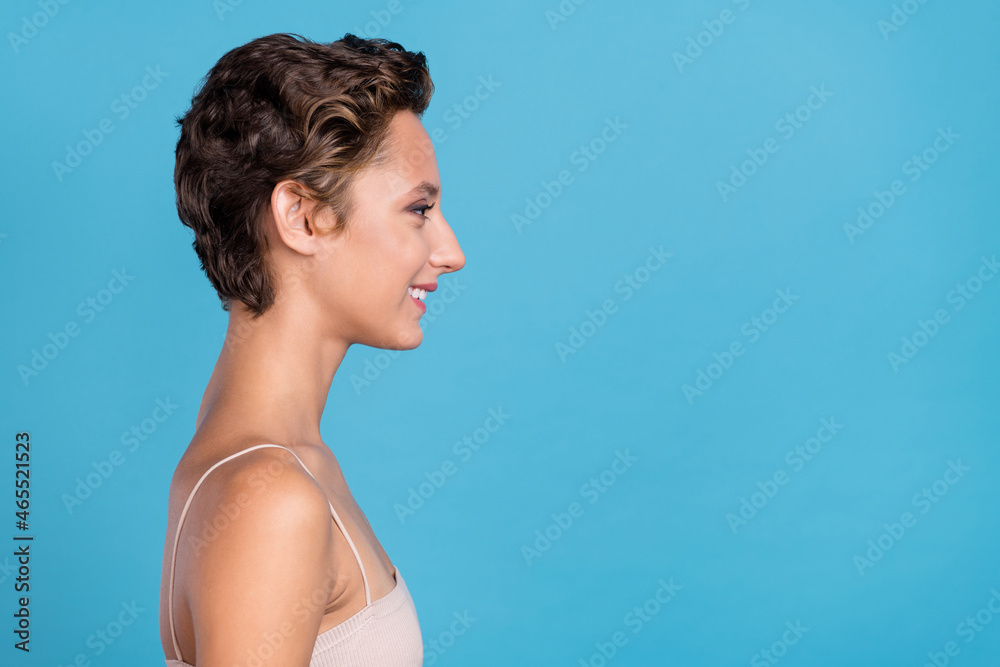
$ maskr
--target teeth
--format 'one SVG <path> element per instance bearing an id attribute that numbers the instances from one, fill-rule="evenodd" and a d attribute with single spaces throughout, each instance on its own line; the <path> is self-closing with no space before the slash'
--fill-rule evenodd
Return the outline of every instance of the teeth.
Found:
<path id="1" fill-rule="evenodd" d="M 408 287 L 407 291 L 409 295 L 420 300 L 424 300 L 426 297 L 427 291 L 419 288 Z"/>

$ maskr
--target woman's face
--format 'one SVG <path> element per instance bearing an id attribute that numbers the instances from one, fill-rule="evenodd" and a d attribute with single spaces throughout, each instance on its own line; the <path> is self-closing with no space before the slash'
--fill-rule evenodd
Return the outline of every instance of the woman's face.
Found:
<path id="1" fill-rule="evenodd" d="M 352 185 L 354 204 L 344 232 L 323 239 L 329 246 L 323 254 L 320 284 L 323 292 L 316 297 L 322 301 L 334 332 L 349 342 L 385 349 L 411 349 L 419 345 L 424 335 L 418 321 L 426 310 L 424 302 L 410 295 L 410 288 L 426 288 L 428 301 L 440 275 L 462 269 L 466 259 L 441 210 L 439 175 L 432 143 L 417 115 L 405 110 L 393 118 L 384 150 L 389 151 L 389 159 L 381 165 L 367 168 L 358 174 Z"/>

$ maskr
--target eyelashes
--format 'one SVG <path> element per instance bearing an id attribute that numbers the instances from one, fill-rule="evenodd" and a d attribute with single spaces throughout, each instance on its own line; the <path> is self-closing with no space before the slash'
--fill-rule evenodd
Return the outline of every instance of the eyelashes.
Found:
<path id="1" fill-rule="evenodd" d="M 430 205 L 414 207 L 415 208 L 410 209 L 412 212 L 417 213 L 422 217 L 426 219 L 427 218 L 426 213 L 430 209 L 434 208 L 435 204 L 430 204 Z"/>

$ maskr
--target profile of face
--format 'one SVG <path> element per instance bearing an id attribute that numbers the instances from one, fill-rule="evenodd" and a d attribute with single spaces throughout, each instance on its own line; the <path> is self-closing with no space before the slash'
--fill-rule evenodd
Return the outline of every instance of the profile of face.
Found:
<path id="1" fill-rule="evenodd" d="M 336 234 L 316 234 L 315 226 L 333 226 L 333 214 L 327 210 L 314 215 L 315 204 L 295 195 L 284 181 L 276 186 L 272 195 L 272 216 L 280 243 L 271 243 L 271 263 L 279 277 L 275 288 L 280 302 L 283 290 L 291 290 L 284 300 L 305 301 L 310 315 L 318 320 L 325 334 L 352 344 L 357 343 L 384 349 L 415 349 L 422 341 L 423 333 L 418 321 L 427 309 L 416 290 L 434 291 L 440 275 L 460 270 L 465 264 L 464 254 L 442 211 L 440 179 L 432 143 L 417 114 L 403 110 L 394 116 L 382 151 L 388 151 L 388 160 L 360 171 L 352 181 L 353 206 L 345 230 Z M 299 280 L 282 280 L 280 276 L 299 276 Z"/>

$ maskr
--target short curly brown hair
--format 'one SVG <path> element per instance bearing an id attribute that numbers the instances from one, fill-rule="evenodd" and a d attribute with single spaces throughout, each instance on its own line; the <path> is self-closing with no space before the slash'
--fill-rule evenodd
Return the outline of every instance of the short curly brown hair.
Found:
<path id="1" fill-rule="evenodd" d="M 398 111 L 410 110 L 422 117 L 434 91 L 424 53 L 406 51 L 397 43 L 382 39 L 363 39 L 349 33 L 334 43 L 316 43 L 293 33 L 263 36 L 224 54 L 202 81 L 186 114 L 176 120 L 181 129 L 177 145 L 174 178 L 179 219 L 194 232 L 193 246 L 206 274 L 218 293 L 224 310 L 229 311 L 233 299 L 244 303 L 256 319 L 275 301 L 274 279 L 266 261 L 267 242 L 261 221 L 276 183 L 290 179 L 302 185 L 295 193 L 317 203 L 317 212 L 329 208 L 337 219 L 330 232 L 341 232 L 353 207 L 349 188 L 353 174 L 386 158 L 381 150 L 392 119 Z"/>

